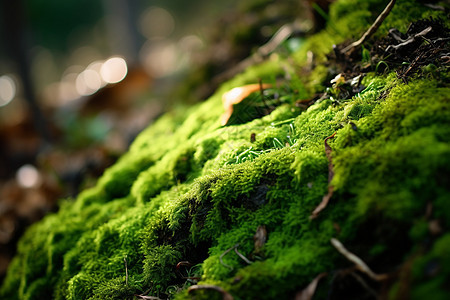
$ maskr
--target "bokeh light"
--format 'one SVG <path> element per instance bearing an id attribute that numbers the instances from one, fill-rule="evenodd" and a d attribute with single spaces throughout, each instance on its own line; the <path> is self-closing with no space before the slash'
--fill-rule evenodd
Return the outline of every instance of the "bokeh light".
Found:
<path id="1" fill-rule="evenodd" d="M 102 84 L 100 77 L 98 73 L 92 70 L 85 70 L 77 76 L 76 83 L 76 88 L 78 93 L 83 96 L 87 96 L 92 94 L 96 92 L 101 86 L 101 82 Z"/>
<path id="2" fill-rule="evenodd" d="M 40 185 L 42 181 L 41 176 L 39 172 L 33 165 L 27 164 L 18 169 L 18 170 L 16 174 L 16 179 L 19 185 L 24 188 L 31 188 L 36 187 Z"/>
<path id="3" fill-rule="evenodd" d="M 101 73 L 101 69 L 104 63 L 104 61 L 99 60 L 93 62 L 86 67 L 86 70 L 91 70 L 97 73 L 100 80 L 100 88 L 105 86 L 108 83 L 102 78 Z"/>
<path id="4" fill-rule="evenodd" d="M 175 43 L 168 41 L 161 41 L 159 42 L 147 42 L 142 48 L 140 53 L 142 62 L 148 73 L 152 74 L 155 78 L 159 78 L 171 75 L 183 66 L 180 60 L 180 50 Z"/>
<path id="5" fill-rule="evenodd" d="M 61 103 L 62 104 L 67 103 L 78 98 L 79 97 L 79 93 L 77 91 L 76 85 L 76 81 L 78 77 L 77 73 L 68 72 L 62 79 L 60 83 L 59 84 L 59 99 Z"/>
<path id="6" fill-rule="evenodd" d="M 101 66 L 100 71 L 101 79 L 102 79 L 107 83 L 117 83 L 121 81 L 126 77 L 128 70 L 127 64 L 125 60 L 121 57 L 115 56 L 116 57 L 112 57 L 105 61 L 105 63 Z"/>
<path id="7" fill-rule="evenodd" d="M 151 7 L 143 12 L 139 20 L 139 27 L 140 31 L 147 39 L 160 38 L 168 37 L 175 29 L 175 22 L 174 18 L 170 12 L 163 8 L 159 7 Z"/>
<path id="8" fill-rule="evenodd" d="M 204 42 L 196 35 L 187 35 L 180 39 L 179 43 L 178 44 L 182 50 L 190 53 L 193 52 L 198 51 L 204 47 Z"/>
<path id="9" fill-rule="evenodd" d="M 7 75 L 4 75 L 0 77 L 0 107 L 6 105 L 13 100 L 16 94 L 16 85 L 14 81 L 11 77 Z"/>

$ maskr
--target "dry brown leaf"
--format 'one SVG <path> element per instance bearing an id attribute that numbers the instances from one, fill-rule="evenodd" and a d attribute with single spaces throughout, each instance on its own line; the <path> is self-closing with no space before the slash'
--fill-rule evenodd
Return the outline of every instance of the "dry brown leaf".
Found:
<path id="1" fill-rule="evenodd" d="M 267 239 L 267 231 L 265 226 L 263 224 L 262 226 L 258 226 L 258 227 L 255 234 L 253 238 L 254 240 L 255 253 L 258 253 L 264 245 Z"/>

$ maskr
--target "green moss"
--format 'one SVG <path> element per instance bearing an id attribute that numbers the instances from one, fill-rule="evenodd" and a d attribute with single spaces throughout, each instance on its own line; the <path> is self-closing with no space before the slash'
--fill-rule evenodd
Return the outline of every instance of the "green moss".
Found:
<path id="1" fill-rule="evenodd" d="M 29 228 L 19 243 L 17 255 L 0 290 L 1 299 L 134 299 L 136 294 L 183 299 L 189 297 L 186 289 L 192 282 L 185 273 L 201 276 L 200 282 L 220 286 L 238 299 L 280 299 L 291 298 L 321 272 L 335 273 L 352 266 L 329 242 L 332 237 L 337 238 L 378 273 L 406 274 L 407 282 L 401 276 L 393 278 L 389 296 L 397 297 L 407 285 L 413 299 L 432 294 L 438 299 L 449 296 L 445 286 L 450 279 L 448 248 L 450 219 L 450 114 L 449 87 L 445 70 L 438 75 L 413 78 L 406 84 L 397 79 L 395 73 L 383 75 L 367 74 L 362 83 L 367 88 L 350 99 L 321 99 L 306 109 L 296 107 L 294 103 L 324 89 L 328 75 L 328 68 L 321 64 L 305 76 L 299 76 L 296 71 L 304 67 L 308 50 L 317 53 L 317 63 L 323 62 L 333 43 L 357 37 L 371 24 L 384 1 L 340 0 L 330 7 L 330 27 L 307 40 L 292 60 L 278 56 L 260 65 L 252 67 L 226 83 L 207 101 L 188 109 L 182 108 L 165 115 L 140 134 L 126 154 L 104 174 L 95 187 L 82 193 L 75 202 L 63 202 L 59 211 Z M 266 115 L 230 126 L 219 126 L 222 112 L 221 95 L 234 87 L 257 82 L 274 82 L 291 62 L 288 87 L 279 87 L 280 94 L 288 92 L 289 99 Z M 399 1 L 380 31 L 395 26 L 406 26 L 407 21 L 427 15 L 427 8 L 412 1 Z M 331 275 L 318 286 L 317 299 L 325 299 L 328 293 L 339 293 L 340 284 Z M 330 183 L 335 191 L 327 207 L 312 221 L 309 216 L 327 193 Z M 263 225 L 267 229 L 266 243 L 259 249 L 255 249 L 254 236 L 258 227 Z M 334 177 L 329 184 L 329 161 L 325 153 L 324 139 L 335 133 L 334 138 L 327 140 L 331 149 Z M 195 291 L 195 298 L 202 299 L 221 298 L 217 291 Z M 441 227 L 438 235 L 429 230 L 429 220 L 436 220 Z M 196 266 L 195 272 L 177 263 L 187 261 Z M 234 248 L 252 263 L 247 262 L 235 252 Z M 366 296 L 364 289 L 355 298 Z M 331 28 L 340 29 L 338 34 Z"/>

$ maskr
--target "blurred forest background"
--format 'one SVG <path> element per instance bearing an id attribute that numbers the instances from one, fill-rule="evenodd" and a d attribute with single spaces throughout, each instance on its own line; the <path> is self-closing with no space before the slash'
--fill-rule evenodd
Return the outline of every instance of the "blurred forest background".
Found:
<path id="1" fill-rule="evenodd" d="M 76 197 L 80 190 L 92 186 L 105 169 L 117 160 L 138 133 L 160 115 L 177 105 L 187 105 L 206 99 L 226 76 L 227 72 L 270 40 L 283 26 L 290 25 L 299 36 L 282 45 L 288 53 L 299 47 L 305 34 L 320 27 L 320 22 L 314 14 L 323 13 L 331 0 L 314 1 L 286 0 L 213 1 L 209 0 L 63 0 L 4 0 L 0 7 L 0 201 L 0 282 L 4 277 L 8 264 L 15 252 L 15 245 L 25 228 L 48 213 L 57 210 L 59 199 Z"/>

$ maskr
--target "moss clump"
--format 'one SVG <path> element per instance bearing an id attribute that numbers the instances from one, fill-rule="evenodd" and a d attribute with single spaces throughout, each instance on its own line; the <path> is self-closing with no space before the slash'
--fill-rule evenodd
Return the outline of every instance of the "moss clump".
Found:
<path id="1" fill-rule="evenodd" d="M 346 297 L 356 299 L 370 298 L 373 292 L 383 291 L 392 298 L 408 295 L 418 299 L 431 295 L 438 299 L 448 298 L 447 284 L 450 279 L 449 245 L 450 195 L 450 90 L 447 70 L 439 76 L 417 76 L 405 84 L 393 73 L 384 75 L 368 74 L 363 80 L 364 89 L 349 99 L 322 98 L 307 108 L 296 107 L 294 98 L 307 99 L 307 92 L 324 92 L 328 70 L 323 64 L 302 78 L 294 73 L 290 88 L 301 92 L 289 95 L 294 99 L 279 104 L 270 114 L 253 118 L 242 124 L 220 127 L 221 94 L 234 87 L 255 82 L 260 78 L 269 81 L 283 74 L 284 59 L 278 58 L 250 69 L 223 85 L 209 100 L 186 111 L 167 114 L 139 135 L 126 155 L 106 172 L 93 189 L 83 192 L 75 202 L 63 202 L 60 211 L 31 227 L 20 241 L 17 255 L 0 290 L 2 299 L 135 299 L 135 295 L 146 293 L 154 297 L 183 299 L 191 296 L 186 288 L 196 282 L 219 286 L 238 299 L 289 299 L 304 288 L 320 273 L 327 272 L 329 276 L 320 281 L 316 295 L 318 299 Z M 340 0 L 330 8 L 332 26 L 310 39 L 294 56 L 300 69 L 305 63 L 303 57 L 308 50 L 316 51 L 320 62 L 332 44 L 354 36 L 349 32 L 362 32 L 374 17 L 372 9 L 384 1 Z M 379 283 L 357 272 L 368 287 L 364 288 L 352 275 L 351 264 L 329 242 L 334 236 L 372 268 L 375 273 L 388 273 L 391 280 Z M 384 25 L 385 29 L 429 14 L 427 8 L 411 1 L 399 1 Z M 309 216 L 329 190 L 331 184 L 334 192 L 329 205 L 313 221 Z M 329 165 L 323 141 L 334 133 L 334 138 L 327 141 L 331 149 L 334 177 L 330 183 Z M 220 298 L 220 293 L 213 291 L 191 291 L 200 299 Z M 254 235 L 263 225 L 267 234 L 256 247 Z M 340 28 L 341 36 L 333 34 L 333 28 Z M 345 27 L 356 19 L 355 27 Z"/>

